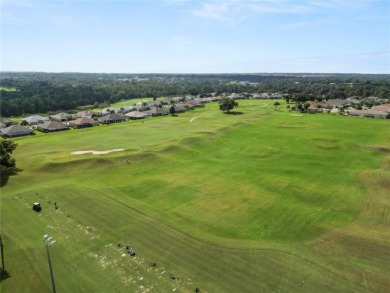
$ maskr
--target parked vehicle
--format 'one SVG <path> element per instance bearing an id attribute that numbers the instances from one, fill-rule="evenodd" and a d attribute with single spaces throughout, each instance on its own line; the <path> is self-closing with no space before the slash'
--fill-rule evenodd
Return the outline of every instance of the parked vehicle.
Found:
<path id="1" fill-rule="evenodd" d="M 33 202 L 33 206 L 32 209 L 37 212 L 40 212 L 42 208 L 40 204 L 41 203 L 36 202 L 34 204 Z"/>

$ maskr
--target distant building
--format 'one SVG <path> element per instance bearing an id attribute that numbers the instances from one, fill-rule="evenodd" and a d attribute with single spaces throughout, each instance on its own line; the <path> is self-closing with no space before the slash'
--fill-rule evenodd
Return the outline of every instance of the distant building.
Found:
<path id="1" fill-rule="evenodd" d="M 79 118 L 84 118 L 82 117 L 90 118 L 94 117 L 96 114 L 95 112 L 88 110 L 84 111 L 81 111 L 76 114 L 76 117 Z"/>
<path id="2" fill-rule="evenodd" d="M 98 122 L 90 118 L 86 117 L 81 117 L 83 118 L 78 118 L 74 120 L 69 122 L 69 126 L 75 128 L 85 128 L 89 127 L 98 126 L 99 124 Z"/>
<path id="3" fill-rule="evenodd" d="M 127 120 L 128 119 L 124 116 L 118 114 L 112 113 L 114 114 L 109 114 L 105 116 L 98 118 L 98 120 L 100 123 L 107 124 L 115 123 L 119 122 L 123 122 Z"/>
<path id="4" fill-rule="evenodd" d="M 353 116 L 368 117 L 377 118 L 390 119 L 390 112 L 379 110 L 371 109 L 367 109 L 369 110 L 352 110 L 348 111 L 349 116 Z"/>
<path id="5" fill-rule="evenodd" d="M 48 121 L 43 123 L 42 123 L 37 126 L 37 130 L 41 131 L 42 132 L 53 132 L 60 131 L 69 130 L 69 127 L 63 123 L 62 122 L 54 121 Z"/>
<path id="6" fill-rule="evenodd" d="M 72 120 L 72 116 L 70 114 L 66 113 L 60 113 L 58 114 L 49 116 L 50 119 L 54 121 L 63 122 L 65 122 L 69 120 Z"/>
<path id="7" fill-rule="evenodd" d="M 30 116 L 23 119 L 23 122 L 29 125 L 37 125 L 44 122 L 49 121 L 49 119 L 45 117 L 43 117 L 39 115 L 32 115 L 34 116 Z"/>
<path id="8" fill-rule="evenodd" d="M 17 125 L 11 125 L 11 126 L 4 128 L 0 129 L 0 135 L 5 138 L 15 137 L 29 135 L 33 133 L 33 130 L 29 128 L 23 126 Z"/>

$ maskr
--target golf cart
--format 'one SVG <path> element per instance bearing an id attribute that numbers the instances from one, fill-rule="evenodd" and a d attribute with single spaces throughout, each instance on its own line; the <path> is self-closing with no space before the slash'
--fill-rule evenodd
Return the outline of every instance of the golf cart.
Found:
<path id="1" fill-rule="evenodd" d="M 40 212 L 42 208 L 41 207 L 40 203 L 36 202 L 32 204 L 34 205 L 33 206 L 32 209 L 37 212 Z"/>

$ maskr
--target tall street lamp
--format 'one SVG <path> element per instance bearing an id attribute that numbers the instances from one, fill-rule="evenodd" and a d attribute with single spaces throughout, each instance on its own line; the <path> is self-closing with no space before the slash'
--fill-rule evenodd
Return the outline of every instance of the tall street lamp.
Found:
<path id="1" fill-rule="evenodd" d="M 0 242 L 1 258 L 1 262 L 2 266 L 1 268 L 1 272 L 5 271 L 4 263 L 4 259 L 3 246 L 3 241 L 1 235 L 0 236 Z"/>
<path id="2" fill-rule="evenodd" d="M 56 241 L 51 238 L 53 237 L 48 237 L 50 236 L 46 234 L 43 236 L 43 240 L 44 240 L 47 252 L 49 266 L 51 278 L 52 287 L 53 291 L 53 293 L 57 293 L 56 292 L 55 286 L 54 279 L 51 262 L 50 258 L 49 247 L 53 245 Z"/>

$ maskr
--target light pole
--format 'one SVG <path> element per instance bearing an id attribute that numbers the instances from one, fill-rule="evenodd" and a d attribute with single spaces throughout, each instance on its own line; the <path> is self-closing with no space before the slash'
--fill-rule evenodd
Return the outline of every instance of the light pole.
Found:
<path id="1" fill-rule="evenodd" d="M 0 236 L 0 241 L 1 257 L 1 262 L 2 266 L 1 268 L 1 272 L 2 274 L 5 270 L 4 264 L 4 260 L 3 245 L 3 241 L 1 235 Z"/>
<path id="2" fill-rule="evenodd" d="M 43 241 L 44 240 L 47 252 L 49 266 L 51 278 L 52 287 L 53 291 L 53 293 L 57 293 L 56 292 L 55 286 L 54 279 L 51 262 L 50 258 L 49 247 L 53 245 L 56 241 L 51 239 L 53 238 L 48 236 L 50 235 L 45 234 L 43 237 Z"/>

